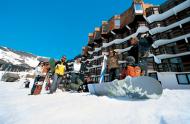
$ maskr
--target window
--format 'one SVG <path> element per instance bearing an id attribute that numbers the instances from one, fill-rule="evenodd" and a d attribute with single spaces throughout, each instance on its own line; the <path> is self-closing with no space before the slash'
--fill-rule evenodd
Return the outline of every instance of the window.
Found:
<path id="1" fill-rule="evenodd" d="M 138 3 L 136 3 L 135 6 L 135 10 L 143 10 L 142 5 Z"/>
<path id="2" fill-rule="evenodd" d="M 178 74 L 176 75 L 178 83 L 179 84 L 186 85 L 190 85 L 190 74 Z"/>
<path id="3" fill-rule="evenodd" d="M 116 19 L 115 22 L 115 27 L 120 27 L 120 20 Z"/>
<path id="4" fill-rule="evenodd" d="M 154 12 L 154 14 L 159 14 L 159 9 L 157 8 L 153 8 Z"/>
<path id="5" fill-rule="evenodd" d="M 180 58 L 171 58 L 170 61 L 170 63 L 182 63 Z"/>
<path id="6" fill-rule="evenodd" d="M 107 33 L 109 29 L 108 25 L 102 25 L 102 33 Z"/>

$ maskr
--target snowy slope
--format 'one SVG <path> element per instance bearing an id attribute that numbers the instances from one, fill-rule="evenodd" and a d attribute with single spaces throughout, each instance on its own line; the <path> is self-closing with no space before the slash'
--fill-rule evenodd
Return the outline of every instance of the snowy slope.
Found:
<path id="1" fill-rule="evenodd" d="M 8 63 L 12 63 L 14 65 L 23 65 L 21 64 L 29 65 L 31 67 L 36 67 L 39 62 L 39 59 L 42 58 L 44 57 L 42 57 L 36 56 L 29 53 L 18 51 L 8 48 L 4 47 L 0 47 L 0 60 L 2 60 Z"/>
<path id="2" fill-rule="evenodd" d="M 25 89 L 20 87 L 23 81 L 19 81 L 21 82 L 11 83 L 0 82 L 0 124 L 65 124 L 189 124 L 190 122 L 190 94 L 190 90 L 164 90 L 164 92 L 160 99 L 138 100 L 133 100 L 126 98 L 121 99 L 117 99 L 105 97 L 99 97 L 91 95 L 87 93 L 71 93 L 58 91 L 54 94 L 44 94 L 37 96 L 30 96 L 26 95 L 30 92 L 30 89 Z"/>

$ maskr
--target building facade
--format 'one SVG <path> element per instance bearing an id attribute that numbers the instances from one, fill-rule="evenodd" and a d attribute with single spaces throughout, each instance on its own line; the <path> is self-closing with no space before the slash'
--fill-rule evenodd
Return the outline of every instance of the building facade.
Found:
<path id="1" fill-rule="evenodd" d="M 119 15 L 113 16 L 110 20 L 106 21 L 102 21 L 102 25 L 99 27 L 97 27 L 93 33 L 89 33 L 88 38 L 88 42 L 87 46 L 83 47 L 82 53 L 83 57 L 83 62 L 86 63 L 86 62 L 90 63 L 88 69 L 86 73 L 92 77 L 94 82 L 98 82 L 100 78 L 101 68 L 101 63 L 102 63 L 104 54 L 108 54 L 110 50 L 115 50 L 119 55 L 120 73 L 126 65 L 126 61 L 125 60 L 131 47 L 129 42 L 132 37 L 139 37 L 143 34 L 149 33 L 152 37 L 154 41 L 150 50 L 149 49 L 148 64 L 148 74 L 153 77 L 159 80 L 162 84 L 164 88 L 190 88 L 190 0 L 169 0 L 159 6 L 155 6 L 151 4 L 147 4 L 140 0 L 134 0 L 130 8 L 124 12 Z M 108 70 L 105 76 L 105 82 L 109 82 L 109 75 Z"/>

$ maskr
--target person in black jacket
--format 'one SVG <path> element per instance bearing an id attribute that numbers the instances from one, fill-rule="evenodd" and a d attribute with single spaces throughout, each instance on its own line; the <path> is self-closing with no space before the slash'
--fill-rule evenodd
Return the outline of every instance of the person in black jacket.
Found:
<path id="1" fill-rule="evenodd" d="M 148 52 L 153 42 L 152 36 L 151 38 L 148 34 L 143 34 L 140 39 L 140 41 L 137 37 L 133 37 L 130 41 L 130 45 L 131 43 L 132 47 L 128 52 L 128 56 L 133 56 L 135 59 L 135 64 L 139 65 L 142 69 L 142 71 L 143 69 L 146 76 L 147 74 L 147 62 Z"/>
<path id="2" fill-rule="evenodd" d="M 76 59 L 73 65 L 73 73 L 71 75 L 71 83 L 68 85 L 70 85 L 70 89 L 76 91 L 80 91 L 81 89 L 82 84 L 83 86 L 84 80 L 84 75 L 85 67 L 83 63 L 81 62 L 81 58 L 76 58 Z"/>
<path id="3" fill-rule="evenodd" d="M 131 45 L 133 46 L 131 48 L 128 52 L 128 56 L 133 56 L 135 59 L 135 64 L 138 64 L 139 62 L 139 39 L 137 37 L 133 37 L 132 39 L 131 37 L 130 44 Z"/>

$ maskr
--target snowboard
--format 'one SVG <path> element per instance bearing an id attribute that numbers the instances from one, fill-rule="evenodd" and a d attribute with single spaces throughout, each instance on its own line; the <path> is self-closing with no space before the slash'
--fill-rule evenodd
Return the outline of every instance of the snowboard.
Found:
<path id="1" fill-rule="evenodd" d="M 39 95 L 41 93 L 42 89 L 44 83 L 45 77 L 39 77 L 37 81 L 36 80 L 35 84 L 36 82 L 34 91 L 32 95 Z"/>
<path id="2" fill-rule="evenodd" d="M 128 76 L 123 80 L 115 80 L 111 82 L 104 83 L 98 84 L 88 84 L 89 92 L 92 94 L 100 96 L 120 97 L 124 97 L 128 96 L 130 98 L 138 98 L 136 99 L 143 98 L 158 98 L 162 95 L 163 89 L 161 83 L 157 80 L 151 77 L 146 76 L 142 76 L 133 78 L 129 76 Z"/>
<path id="3" fill-rule="evenodd" d="M 42 85 L 37 84 L 34 91 L 33 95 L 39 95 L 40 94 L 42 89 Z"/>
<path id="4" fill-rule="evenodd" d="M 50 66 L 50 70 L 52 74 L 55 72 L 55 59 L 54 58 L 50 58 L 49 61 Z"/>

